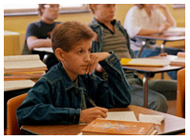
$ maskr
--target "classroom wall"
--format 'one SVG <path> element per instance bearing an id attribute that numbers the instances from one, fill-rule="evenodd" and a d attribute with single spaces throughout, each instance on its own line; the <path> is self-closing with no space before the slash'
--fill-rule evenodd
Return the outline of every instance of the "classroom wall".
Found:
<path id="1" fill-rule="evenodd" d="M 18 16 L 4 17 L 4 30 L 12 31 L 17 32 L 20 34 L 19 37 L 19 52 L 21 53 L 23 46 L 24 42 L 25 34 L 26 29 L 29 23 L 36 21 L 37 21 L 41 18 L 39 16 L 35 15 L 31 16 Z M 91 13 L 77 13 L 75 14 L 60 14 L 59 18 L 55 21 L 79 20 L 85 23 L 88 23 L 92 20 L 93 16 Z M 172 5 L 171 4 L 167 4 L 168 7 L 176 21 L 178 27 L 185 27 L 185 9 L 173 9 Z M 116 13 L 115 17 L 118 21 L 119 19 L 122 25 L 123 25 L 126 13 L 133 5 L 131 4 L 117 4 L 116 7 Z M 179 42 L 175 43 L 175 45 L 174 44 L 169 42 L 169 47 L 170 46 L 184 46 L 185 44 L 184 40 Z M 166 43 L 166 47 L 168 44 L 168 43 Z M 158 43 L 160 43 L 159 41 Z"/>

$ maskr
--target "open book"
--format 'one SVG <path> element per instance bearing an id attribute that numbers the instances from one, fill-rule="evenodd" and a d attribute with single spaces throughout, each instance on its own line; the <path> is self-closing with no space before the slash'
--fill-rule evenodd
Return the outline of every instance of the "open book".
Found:
<path id="1" fill-rule="evenodd" d="M 128 58 L 121 58 L 120 63 L 122 64 L 120 65 L 126 66 L 124 65 L 139 66 L 147 66 L 158 67 L 162 67 L 170 64 L 170 61 L 168 60 L 163 59 L 159 59 L 143 58 L 136 58 L 132 59 Z"/>
<path id="2" fill-rule="evenodd" d="M 162 33 L 166 36 L 180 36 L 185 35 L 185 28 L 183 27 L 171 27 L 169 28 L 165 31 Z"/>
<path id="3" fill-rule="evenodd" d="M 43 71 L 47 70 L 47 66 L 40 60 L 39 55 L 16 55 L 12 56 L 4 56 L 4 73 L 9 73 L 20 72 L 24 72 L 39 71 Z"/>

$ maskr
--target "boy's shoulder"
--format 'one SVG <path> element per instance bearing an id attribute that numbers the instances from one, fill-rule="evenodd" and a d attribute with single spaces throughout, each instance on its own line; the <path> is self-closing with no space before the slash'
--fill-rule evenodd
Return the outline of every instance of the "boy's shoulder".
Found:
<path id="1" fill-rule="evenodd" d="M 62 74 L 60 72 L 59 64 L 56 65 L 50 69 L 47 73 L 42 76 L 42 78 L 43 78 L 49 81 L 50 82 L 54 82 L 58 81 L 62 79 Z"/>

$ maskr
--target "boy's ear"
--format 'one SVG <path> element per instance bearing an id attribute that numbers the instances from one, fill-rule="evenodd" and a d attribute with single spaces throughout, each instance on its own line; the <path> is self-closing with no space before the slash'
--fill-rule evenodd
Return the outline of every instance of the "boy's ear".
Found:
<path id="1" fill-rule="evenodd" d="M 95 12 L 97 4 L 91 4 L 91 7 L 94 11 Z"/>
<path id="2" fill-rule="evenodd" d="M 64 53 L 62 49 L 61 48 L 57 48 L 55 51 L 55 54 L 58 60 L 63 61 L 64 61 Z"/>

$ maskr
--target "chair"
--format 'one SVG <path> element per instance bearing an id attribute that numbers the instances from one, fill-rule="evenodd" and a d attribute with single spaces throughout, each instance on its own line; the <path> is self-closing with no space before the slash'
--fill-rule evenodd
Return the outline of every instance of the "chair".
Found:
<path id="1" fill-rule="evenodd" d="M 176 107 L 176 116 L 182 117 L 185 118 L 185 68 L 180 70 L 177 72 L 177 92 Z"/>
<path id="2" fill-rule="evenodd" d="M 27 93 L 23 94 L 22 94 L 12 98 L 8 100 L 7 105 L 7 135 L 18 135 L 23 134 L 20 130 L 18 126 L 17 120 L 16 117 L 16 110 L 18 107 L 23 101 L 27 95 Z"/>

